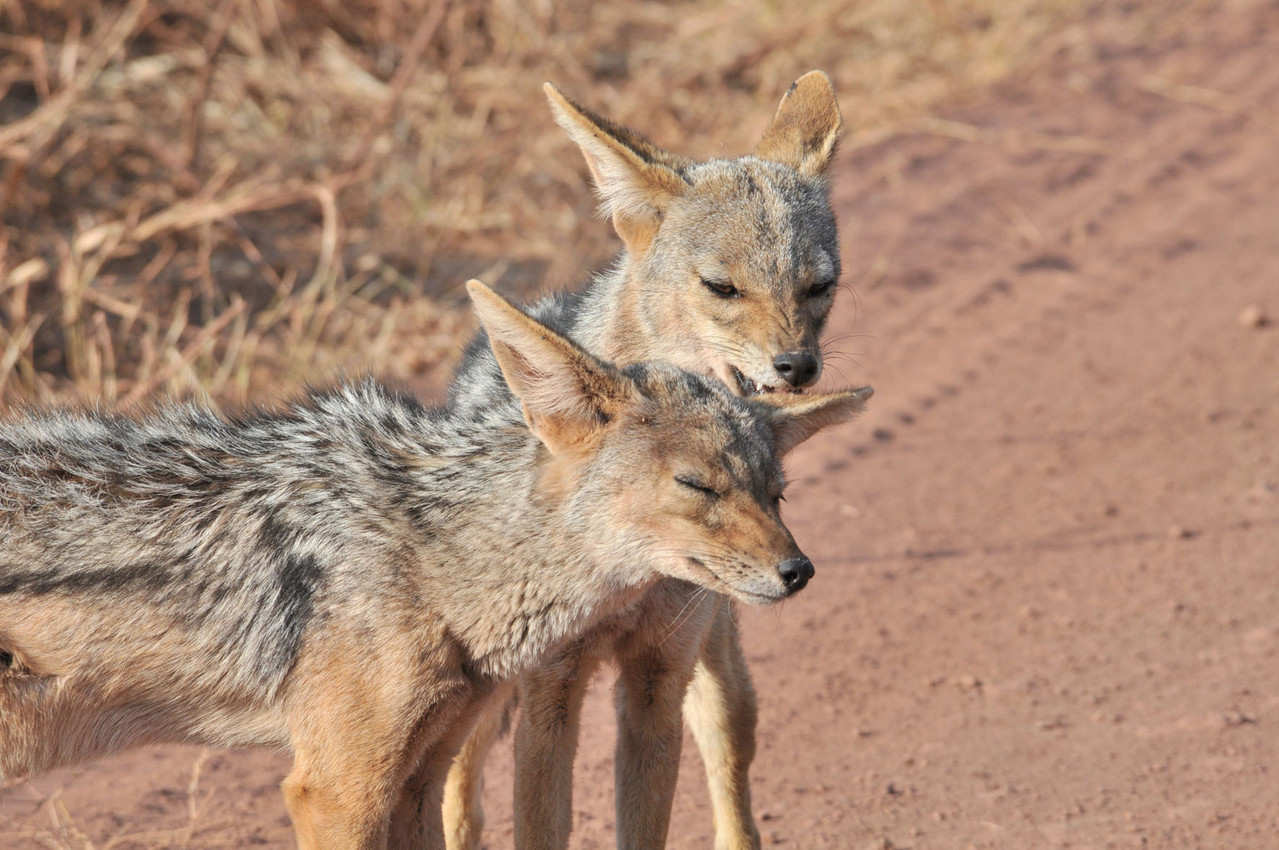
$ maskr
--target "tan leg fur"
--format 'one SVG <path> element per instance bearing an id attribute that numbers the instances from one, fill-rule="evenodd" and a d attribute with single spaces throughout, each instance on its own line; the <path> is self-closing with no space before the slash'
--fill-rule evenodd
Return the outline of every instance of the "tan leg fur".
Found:
<path id="1" fill-rule="evenodd" d="M 552 663 L 522 677 L 520 686 L 521 718 L 515 737 L 515 843 L 522 850 L 550 850 L 566 846 L 572 826 L 572 772 L 583 698 L 599 657 L 586 654 L 586 648 L 578 644 L 561 653 Z"/>
<path id="2" fill-rule="evenodd" d="M 684 715 L 694 736 L 706 768 L 716 831 L 715 850 L 759 850 L 760 838 L 752 816 L 748 771 L 755 754 L 757 713 L 754 691 L 739 641 L 734 608 L 730 600 L 719 597 L 714 620 L 706 642 L 698 658 L 691 685 L 684 703 Z"/>
<path id="3" fill-rule="evenodd" d="M 493 745 L 505 730 L 515 691 L 515 683 L 504 683 L 495 693 L 494 697 L 479 711 L 473 730 L 451 763 L 444 790 L 443 817 L 447 850 L 480 850 L 484 815 L 482 801 L 483 782 L 482 767 Z"/>

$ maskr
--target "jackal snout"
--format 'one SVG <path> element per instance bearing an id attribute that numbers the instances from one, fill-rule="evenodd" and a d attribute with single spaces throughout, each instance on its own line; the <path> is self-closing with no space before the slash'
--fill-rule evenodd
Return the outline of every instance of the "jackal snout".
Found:
<path id="1" fill-rule="evenodd" d="M 733 361 L 726 361 L 717 369 L 711 371 L 737 393 L 747 397 L 777 393 L 799 392 L 816 383 L 822 372 L 822 353 L 817 343 L 803 347 L 786 348 L 764 345 L 750 346 L 743 344 L 733 354 Z"/>
<path id="2" fill-rule="evenodd" d="M 687 525 L 677 522 L 670 524 L 678 537 L 688 541 L 690 572 L 682 577 L 678 569 L 671 571 L 674 576 L 687 578 L 751 604 L 767 604 L 785 599 L 801 591 L 815 573 L 812 563 L 797 547 L 774 505 L 763 504 L 742 494 L 725 493 L 716 504 Z M 666 518 L 668 523 L 673 516 L 668 511 Z"/>

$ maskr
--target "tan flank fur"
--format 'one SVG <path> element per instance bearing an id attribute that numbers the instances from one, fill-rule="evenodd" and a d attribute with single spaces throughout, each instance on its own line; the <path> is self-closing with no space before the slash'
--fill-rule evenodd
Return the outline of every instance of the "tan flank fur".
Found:
<path id="1" fill-rule="evenodd" d="M 695 161 L 666 152 L 638 134 L 581 108 L 548 83 L 546 91 L 554 117 L 581 149 L 625 250 L 612 269 L 579 293 L 553 295 L 533 306 L 533 313 L 604 358 L 620 363 L 661 360 L 716 378 L 740 396 L 778 396 L 799 391 L 817 381 L 823 363 L 819 337 L 832 305 L 841 264 L 826 175 L 843 122 L 827 75 L 812 71 L 791 86 L 753 154 L 734 159 Z M 606 659 L 618 667 L 617 710 L 619 729 L 616 765 L 618 847 L 628 850 L 657 850 L 665 845 L 679 759 L 683 716 L 693 731 L 708 773 L 719 850 L 755 850 L 760 842 L 751 811 L 748 771 L 755 752 L 756 703 L 729 597 L 679 581 L 662 581 L 649 588 L 641 603 L 600 625 L 521 681 L 522 719 L 516 731 L 516 844 L 521 848 L 565 850 L 571 826 L 571 777 L 582 697 L 592 669 Z M 502 701 L 495 700 L 491 716 L 481 723 L 456 763 L 447 791 L 445 819 L 451 850 L 479 850 L 481 763 L 501 728 Z M 495 365 L 481 342 L 473 346 L 450 391 L 450 404 L 461 409 L 511 408 Z"/>
<path id="2" fill-rule="evenodd" d="M 869 391 L 746 401 L 713 382 L 664 364 L 608 365 L 473 282 L 471 295 L 522 416 L 431 410 L 370 382 L 316 393 L 278 412 L 253 412 L 228 420 L 196 407 L 171 407 L 143 419 L 74 412 L 28 413 L 0 425 L 0 782 L 151 742 L 288 747 L 295 759 L 283 789 L 301 848 L 443 848 L 442 797 L 446 772 L 486 703 L 506 698 L 506 684 L 599 622 L 628 609 L 658 578 L 717 589 L 753 603 L 782 599 L 799 589 L 811 570 L 779 517 L 780 454 L 821 427 L 859 411 Z"/>

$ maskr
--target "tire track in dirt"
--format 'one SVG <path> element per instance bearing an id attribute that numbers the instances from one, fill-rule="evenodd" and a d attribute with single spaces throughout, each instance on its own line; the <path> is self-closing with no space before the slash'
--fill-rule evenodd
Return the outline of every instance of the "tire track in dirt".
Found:
<path id="1" fill-rule="evenodd" d="M 856 455 L 888 443 L 897 429 L 925 423 L 938 402 L 956 397 L 991 365 L 1030 346 L 1049 344 L 1065 328 L 1095 312 L 1112 310 L 1133 290 L 1130 282 L 1099 289 L 1098 271 L 1118 265 L 1141 277 L 1200 247 L 1196 221 L 1225 193 L 1244 203 L 1273 191 L 1279 182 L 1273 172 L 1257 174 L 1249 164 L 1279 137 L 1279 111 L 1272 130 L 1237 110 L 1182 103 L 1148 91 L 1150 79 L 1165 79 L 1141 63 L 1090 73 L 1106 82 L 1101 97 L 1080 95 L 1056 113 L 1017 107 L 991 121 L 981 113 L 974 117 L 991 136 L 1015 139 L 1006 156 L 991 163 L 990 149 L 962 150 L 973 144 L 924 136 L 858 152 L 837 178 L 837 205 L 844 219 L 846 264 L 857 298 L 852 308 L 847 299 L 832 324 L 862 333 L 834 347 L 866 342 L 863 364 L 873 386 L 883 386 L 869 416 L 872 436 L 851 448 Z M 1279 103 L 1279 88 L 1266 66 L 1279 51 L 1273 16 L 1262 10 L 1254 19 L 1240 22 L 1240 30 L 1261 42 L 1256 49 L 1232 55 L 1195 84 L 1194 91 L 1230 91 L 1229 105 Z M 880 218 L 893 194 L 885 163 L 909 162 L 915 176 L 895 178 L 930 187 L 927 193 L 912 192 L 905 211 Z M 1092 138 L 1102 154 L 1017 150 L 1015 138 L 1050 138 Z M 946 268 L 919 266 L 916 256 L 940 256 Z M 1053 73 L 1068 80 L 1073 70 L 1061 67 Z M 831 371 L 852 372 L 838 358 Z M 934 368 L 944 357 L 946 370 Z"/>

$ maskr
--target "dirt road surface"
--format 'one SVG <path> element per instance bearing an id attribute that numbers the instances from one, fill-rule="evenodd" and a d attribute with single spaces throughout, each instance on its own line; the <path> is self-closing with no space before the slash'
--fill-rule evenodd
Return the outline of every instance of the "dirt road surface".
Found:
<path id="1" fill-rule="evenodd" d="M 807 444 L 793 460 L 787 519 L 819 569 L 808 590 L 782 608 L 744 611 L 744 635 L 762 706 L 754 791 L 765 846 L 797 848 L 1271 848 L 1279 846 L 1279 3 L 1201 3 L 1139 36 L 1118 3 L 1103 3 L 1083 25 L 1052 37 L 1039 61 L 1018 79 L 909 135 L 843 155 L 835 175 L 848 284 L 831 331 L 830 382 L 872 383 L 878 391 L 867 419 Z M 161 747 L 46 776 L 0 792 L 0 847 L 289 847 L 293 841 L 277 786 L 288 764 L 280 755 Z M 602 680 L 590 700 L 577 776 L 576 848 L 608 848 L 612 841 L 609 681 Z M 670 847 L 709 848 L 712 834 L 700 763 L 687 744 Z M 510 847 L 510 758 L 495 757 L 488 794 L 490 847 Z"/>

